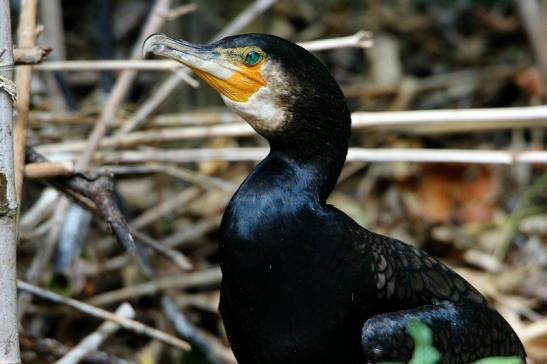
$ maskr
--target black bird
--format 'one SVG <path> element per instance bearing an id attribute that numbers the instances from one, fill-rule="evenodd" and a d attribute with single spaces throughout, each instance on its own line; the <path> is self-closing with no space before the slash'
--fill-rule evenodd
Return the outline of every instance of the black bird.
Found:
<path id="1" fill-rule="evenodd" d="M 524 360 L 525 354 L 517 335 L 499 313 L 489 307 L 484 297 L 466 281 L 439 261 L 416 248 L 397 240 L 366 230 L 338 209 L 326 203 L 345 161 L 350 133 L 350 114 L 339 86 L 321 62 L 298 45 L 274 36 L 262 34 L 247 34 L 228 37 L 208 45 L 197 45 L 156 33 L 146 40 L 143 50 L 174 59 L 188 66 L 219 93 L 226 104 L 270 142 L 270 154 L 249 174 L 232 198 L 222 220 L 219 253 L 223 275 L 220 309 L 230 343 L 239 363 L 340 363 L 359 364 L 383 361 L 408 361 L 415 345 L 405 331 L 408 320 L 415 317 L 432 329 L 435 347 L 442 353 L 442 363 L 468 363 L 486 356 L 516 355 Z"/>

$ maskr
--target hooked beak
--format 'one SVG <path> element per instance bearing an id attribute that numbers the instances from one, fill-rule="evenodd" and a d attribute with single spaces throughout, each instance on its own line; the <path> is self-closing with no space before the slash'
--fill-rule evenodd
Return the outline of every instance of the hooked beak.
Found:
<path id="1" fill-rule="evenodd" d="M 220 52 L 211 45 L 202 45 L 194 44 L 181 40 L 176 40 L 165 35 L 165 34 L 158 33 L 150 36 L 146 39 L 143 45 L 143 51 L 144 55 L 151 53 L 169 58 L 177 61 L 187 66 L 212 87 L 224 96 L 233 101 L 240 102 L 245 102 L 261 87 L 265 85 L 265 80 L 259 75 L 251 74 L 245 70 L 225 60 Z"/>

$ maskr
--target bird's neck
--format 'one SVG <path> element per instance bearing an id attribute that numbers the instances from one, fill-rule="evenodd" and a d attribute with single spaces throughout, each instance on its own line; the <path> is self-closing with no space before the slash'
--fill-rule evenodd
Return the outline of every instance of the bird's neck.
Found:
<path id="1" fill-rule="evenodd" d="M 313 130 L 307 133 L 298 130 L 290 135 L 279 139 L 269 138 L 271 150 L 270 154 L 264 162 L 268 164 L 274 164 L 281 160 L 285 161 L 285 168 L 290 170 L 295 174 L 287 187 L 301 188 L 305 186 L 307 192 L 323 204 L 332 191 L 335 185 L 345 161 L 348 148 L 349 128 L 350 122 L 348 121 L 347 126 L 332 130 L 325 129 Z M 280 176 L 285 173 L 280 171 Z"/>

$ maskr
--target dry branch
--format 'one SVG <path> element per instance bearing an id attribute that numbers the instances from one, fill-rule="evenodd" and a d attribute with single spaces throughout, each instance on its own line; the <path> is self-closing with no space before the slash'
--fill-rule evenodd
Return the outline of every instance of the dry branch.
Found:
<path id="1" fill-rule="evenodd" d="M 17 284 L 18 289 L 33 295 L 52 302 L 66 305 L 83 313 L 105 320 L 113 322 L 128 330 L 151 337 L 165 343 L 183 350 L 189 350 L 189 346 L 187 342 L 181 340 L 166 333 L 143 324 L 137 321 L 121 317 L 113 313 L 80 301 L 73 299 L 64 297 L 50 291 L 48 291 L 22 281 L 18 281 Z"/>

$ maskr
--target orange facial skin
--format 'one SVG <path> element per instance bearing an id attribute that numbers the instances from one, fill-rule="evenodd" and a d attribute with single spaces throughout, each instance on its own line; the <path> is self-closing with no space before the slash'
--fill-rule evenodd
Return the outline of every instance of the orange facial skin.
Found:
<path id="1" fill-rule="evenodd" d="M 229 50 L 231 52 L 222 54 L 226 61 L 234 65 L 238 69 L 229 78 L 225 79 L 218 78 L 204 71 L 191 67 L 194 72 L 215 90 L 231 100 L 237 102 L 247 102 L 250 97 L 262 87 L 266 85 L 266 82 L 262 76 L 260 71 L 264 63 L 264 59 L 255 65 L 249 66 L 243 63 L 240 56 L 246 50 L 237 48 Z"/>

